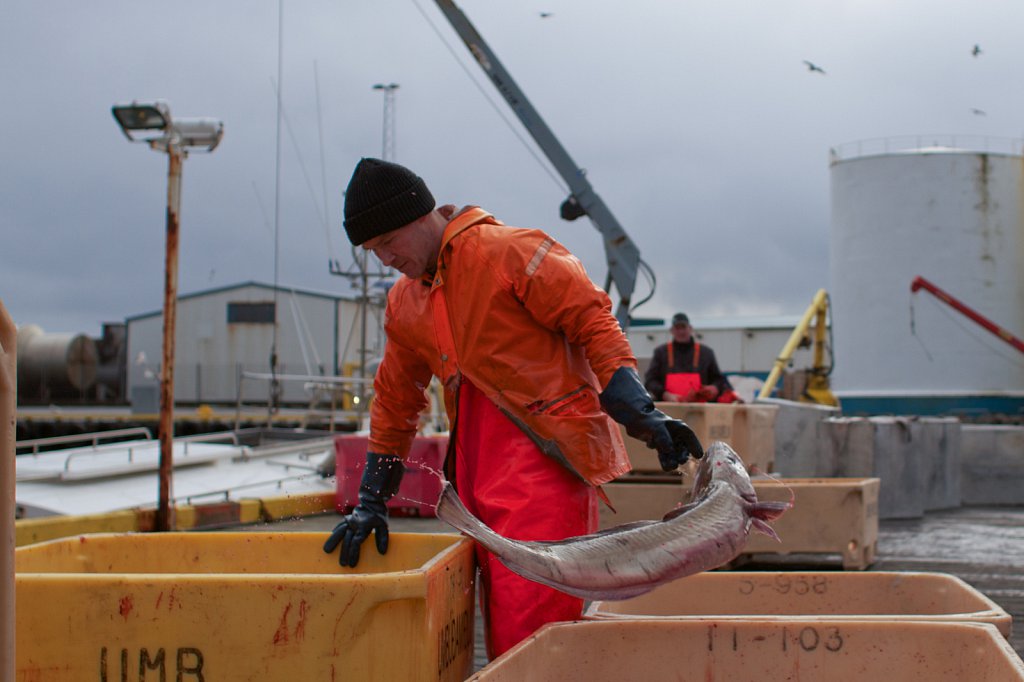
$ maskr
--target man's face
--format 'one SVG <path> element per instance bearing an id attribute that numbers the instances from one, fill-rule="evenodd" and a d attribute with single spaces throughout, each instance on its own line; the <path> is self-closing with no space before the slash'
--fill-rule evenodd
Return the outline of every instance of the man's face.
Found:
<path id="1" fill-rule="evenodd" d="M 671 332 L 674 341 L 680 343 L 688 343 L 691 339 L 692 331 L 692 327 L 686 323 L 672 325 Z"/>
<path id="2" fill-rule="evenodd" d="M 373 252 L 385 266 L 394 268 L 410 278 L 420 278 L 435 266 L 440 244 L 439 238 L 431 228 L 433 211 L 419 219 L 402 227 L 371 239 L 362 244 L 362 248 Z"/>

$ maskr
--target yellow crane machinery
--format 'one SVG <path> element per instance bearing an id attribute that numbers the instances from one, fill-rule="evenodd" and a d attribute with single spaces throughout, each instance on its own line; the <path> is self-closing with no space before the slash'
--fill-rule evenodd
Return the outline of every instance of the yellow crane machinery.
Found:
<path id="1" fill-rule="evenodd" d="M 802 347 L 808 347 L 811 343 L 811 325 L 814 324 L 813 337 L 814 352 L 813 367 L 808 371 L 806 387 L 799 397 L 799 401 L 834 406 L 838 406 L 839 402 L 830 389 L 828 378 L 832 370 L 831 353 L 831 344 L 829 343 L 830 364 L 825 366 L 825 356 L 826 342 L 829 337 L 828 317 L 829 307 L 829 297 L 825 289 L 819 289 L 811 303 L 779 354 L 757 398 L 766 398 L 770 395 L 784 370 L 789 364 L 796 349 Z"/>

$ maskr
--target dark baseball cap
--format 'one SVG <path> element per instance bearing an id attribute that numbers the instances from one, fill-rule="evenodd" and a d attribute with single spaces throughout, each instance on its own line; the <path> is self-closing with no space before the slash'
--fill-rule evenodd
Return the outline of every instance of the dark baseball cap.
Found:
<path id="1" fill-rule="evenodd" d="M 672 326 L 683 325 L 689 325 L 689 320 L 688 316 L 684 313 L 680 312 L 675 314 L 672 318 Z"/>

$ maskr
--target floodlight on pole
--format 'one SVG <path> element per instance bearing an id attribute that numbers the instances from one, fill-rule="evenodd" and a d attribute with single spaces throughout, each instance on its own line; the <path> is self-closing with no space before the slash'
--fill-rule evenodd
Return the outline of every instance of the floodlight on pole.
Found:
<path id="1" fill-rule="evenodd" d="M 170 112 L 166 102 L 158 101 L 152 104 L 146 104 L 116 105 L 112 108 L 112 112 L 126 137 L 131 141 L 141 141 L 143 139 L 133 136 L 133 131 L 137 134 L 141 131 L 159 131 L 162 136 L 170 121 Z"/>
<path id="2" fill-rule="evenodd" d="M 174 530 L 175 522 L 171 505 L 171 473 L 173 469 L 174 401 L 174 346 L 175 336 L 181 175 L 182 163 L 189 150 L 212 152 L 218 145 L 223 135 L 223 122 L 210 118 L 193 118 L 173 120 L 167 102 L 158 100 L 152 103 L 120 105 L 112 106 L 112 114 L 127 138 L 133 142 L 145 142 L 154 150 L 167 153 L 169 158 L 166 235 L 164 303 L 163 310 L 163 347 L 161 367 L 159 436 L 160 450 L 159 498 L 155 523 L 157 531 Z"/>
<path id="3" fill-rule="evenodd" d="M 169 107 L 166 102 L 159 100 L 148 104 L 140 104 L 136 102 L 126 105 L 116 105 L 112 107 L 112 113 L 127 138 L 133 142 L 146 142 L 155 150 L 169 152 L 171 147 L 178 147 L 183 152 L 190 148 L 211 153 L 218 145 L 223 135 L 223 122 L 212 118 L 190 118 L 172 119 Z"/>

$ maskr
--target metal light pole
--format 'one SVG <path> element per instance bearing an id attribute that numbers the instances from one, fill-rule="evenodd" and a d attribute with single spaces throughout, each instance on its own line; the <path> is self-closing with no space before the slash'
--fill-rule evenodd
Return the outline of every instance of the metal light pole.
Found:
<path id="1" fill-rule="evenodd" d="M 382 152 L 381 159 L 387 161 L 393 161 L 395 154 L 395 137 L 394 104 L 395 92 L 400 86 L 396 82 L 386 84 L 378 83 L 371 86 L 375 90 L 382 91 L 384 95 L 383 106 L 382 135 Z M 369 252 L 362 249 L 361 258 L 361 339 L 360 362 L 360 377 L 364 379 L 368 378 L 366 369 L 368 350 L 367 346 L 369 295 L 369 277 L 368 266 Z M 360 400 L 360 405 L 365 406 L 365 400 Z"/>
<path id="2" fill-rule="evenodd" d="M 167 201 L 163 321 L 163 343 L 160 386 L 160 408 L 159 431 L 160 453 L 159 494 L 155 526 L 158 531 L 174 530 L 175 525 L 173 510 L 170 503 L 173 465 L 174 405 L 174 376 L 176 301 L 178 263 L 180 194 L 182 163 L 190 147 L 210 152 L 219 144 L 223 134 L 223 122 L 210 118 L 172 120 L 169 108 L 165 102 L 159 101 L 152 104 L 115 105 L 111 111 L 129 141 L 148 143 L 152 149 L 167 153 L 169 158 Z"/>
<path id="3" fill-rule="evenodd" d="M 345 271 L 333 260 L 329 262 L 330 274 L 348 278 L 353 287 L 358 287 L 361 293 L 360 299 L 361 336 L 359 356 L 359 377 L 364 380 L 369 379 L 367 375 L 367 345 L 369 293 L 369 281 L 371 276 L 368 269 L 369 251 L 353 248 L 353 265 L 358 268 L 358 272 Z M 393 161 L 395 153 L 394 110 L 394 100 L 395 92 L 400 86 L 396 83 L 378 83 L 373 85 L 371 89 L 383 92 L 384 96 L 381 160 Z M 368 404 L 366 399 L 368 382 L 364 381 L 360 384 L 359 394 L 356 398 L 358 415 L 360 419 Z M 389 272 L 373 275 L 382 279 L 393 275 Z"/>
<path id="4" fill-rule="evenodd" d="M 393 161 L 395 157 L 395 137 L 394 104 L 395 90 L 399 89 L 399 84 L 395 83 L 384 84 L 380 83 L 372 85 L 373 89 L 383 91 L 384 97 L 382 135 L 382 160 L 389 161 Z"/>
<path id="5" fill-rule="evenodd" d="M 16 473 L 15 463 L 17 375 L 16 367 L 17 333 L 15 324 L 0 299 L 0 482 L 2 486 L 0 512 L 3 516 L 0 537 L 0 572 L 3 582 L 0 591 L 0 679 L 15 679 L 16 662 L 15 559 L 16 531 L 15 523 L 16 505 L 15 487 Z"/>

